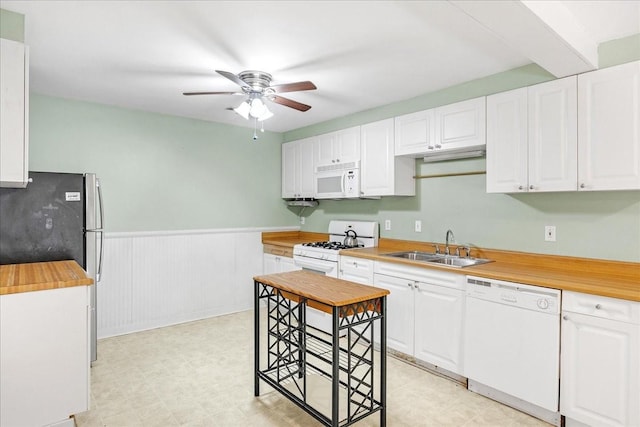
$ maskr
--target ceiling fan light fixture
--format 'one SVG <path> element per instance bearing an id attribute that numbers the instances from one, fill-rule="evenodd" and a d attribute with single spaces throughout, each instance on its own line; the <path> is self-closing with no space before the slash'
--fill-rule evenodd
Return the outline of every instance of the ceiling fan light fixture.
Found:
<path id="1" fill-rule="evenodd" d="M 249 113 L 251 117 L 257 118 L 261 117 L 268 110 L 266 106 L 262 100 L 258 97 L 257 97 L 253 99 L 252 98 L 250 106 L 251 105 L 250 111 Z"/>
<path id="2" fill-rule="evenodd" d="M 261 115 L 258 117 L 257 118 L 258 121 L 262 122 L 272 117 L 273 117 L 274 114 L 265 106 L 265 110 L 262 115 Z"/>
<path id="3" fill-rule="evenodd" d="M 251 109 L 251 107 L 247 101 L 243 101 L 239 106 L 233 109 L 234 111 L 245 119 L 248 120 Z"/>

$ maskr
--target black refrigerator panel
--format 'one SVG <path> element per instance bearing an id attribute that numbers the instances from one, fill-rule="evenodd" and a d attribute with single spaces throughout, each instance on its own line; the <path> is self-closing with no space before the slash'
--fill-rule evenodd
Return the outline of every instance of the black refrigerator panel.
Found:
<path id="1" fill-rule="evenodd" d="M 85 245 L 84 232 L 85 226 L 84 175 L 80 174 L 30 172 L 29 176 L 32 181 L 23 189 L 0 188 L 0 264 L 6 264 L 64 260 L 73 259 L 85 269 Z"/>

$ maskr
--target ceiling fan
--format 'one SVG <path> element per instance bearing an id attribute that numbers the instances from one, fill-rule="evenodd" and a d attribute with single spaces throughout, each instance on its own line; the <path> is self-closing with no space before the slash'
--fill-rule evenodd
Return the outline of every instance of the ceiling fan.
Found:
<path id="1" fill-rule="evenodd" d="M 291 83 L 275 85 L 271 85 L 272 77 L 269 73 L 252 70 L 244 71 L 236 75 L 230 72 L 220 70 L 216 70 L 217 73 L 225 77 L 240 86 L 243 92 L 185 92 L 182 94 L 187 96 L 198 95 L 247 95 L 247 99 L 239 106 L 233 110 L 246 119 L 252 118 L 258 121 L 263 121 L 273 116 L 263 101 L 265 99 L 303 112 L 309 110 L 311 106 L 280 96 L 277 94 L 289 92 L 313 90 L 317 89 L 315 85 L 309 81 L 303 81 Z"/>

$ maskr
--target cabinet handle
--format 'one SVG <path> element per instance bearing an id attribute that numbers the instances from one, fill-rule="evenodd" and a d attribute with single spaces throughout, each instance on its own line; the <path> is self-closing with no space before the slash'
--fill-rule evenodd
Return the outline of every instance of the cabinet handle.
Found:
<path id="1" fill-rule="evenodd" d="M 434 148 L 434 147 L 430 145 L 426 148 L 428 148 L 428 150 L 433 150 Z"/>
<path id="2" fill-rule="evenodd" d="M 336 162 L 339 163 L 340 161 L 340 159 L 336 159 Z"/>
<path id="3" fill-rule="evenodd" d="M 518 188 L 518 190 L 522 190 L 520 191 L 524 190 L 524 186 L 520 185 Z"/>
<path id="4" fill-rule="evenodd" d="M 332 163 L 335 163 L 335 159 L 332 159 Z"/>
<path id="5" fill-rule="evenodd" d="M 561 318 L 566 321 L 570 319 L 569 318 L 567 315 L 565 315 Z"/>
<path id="6" fill-rule="evenodd" d="M 419 285 L 417 282 L 414 286 L 414 289 L 420 289 L 419 286 Z"/>
<path id="7" fill-rule="evenodd" d="M 414 287 L 412 285 L 412 283 L 407 283 L 407 284 L 410 288 Z"/>
<path id="8" fill-rule="evenodd" d="M 436 144 L 435 147 L 435 148 L 439 148 L 438 149 L 442 147 L 440 144 Z"/>
<path id="9" fill-rule="evenodd" d="M 584 183 L 581 183 L 580 186 L 580 188 L 584 189 L 586 186 Z"/>
<path id="10" fill-rule="evenodd" d="M 596 304 L 595 307 L 595 309 L 600 310 L 602 308 L 601 304 Z"/>
<path id="11" fill-rule="evenodd" d="M 532 185 L 530 185 L 529 188 L 530 190 L 534 190 L 534 186 Z"/>

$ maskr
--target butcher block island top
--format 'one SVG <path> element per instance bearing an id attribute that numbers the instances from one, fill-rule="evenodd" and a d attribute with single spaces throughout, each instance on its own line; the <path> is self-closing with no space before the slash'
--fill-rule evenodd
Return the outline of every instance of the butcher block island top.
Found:
<path id="1" fill-rule="evenodd" d="M 304 297 L 332 307 L 339 307 L 366 301 L 385 296 L 389 294 L 388 290 L 360 284 L 301 270 L 284 273 L 256 276 L 254 280 L 285 292 Z"/>
<path id="2" fill-rule="evenodd" d="M 76 286 L 84 286 L 93 284 L 93 279 L 87 276 L 86 272 L 73 260 L 65 261 L 41 262 L 36 263 L 16 264 L 0 265 L 0 295 L 47 290 Z"/>

